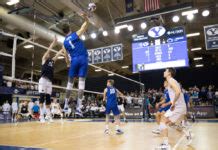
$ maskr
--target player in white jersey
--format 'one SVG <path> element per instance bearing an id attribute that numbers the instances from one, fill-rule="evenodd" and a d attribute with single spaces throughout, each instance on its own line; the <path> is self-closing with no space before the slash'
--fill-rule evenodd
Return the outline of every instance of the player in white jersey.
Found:
<path id="1" fill-rule="evenodd" d="M 12 103 L 12 122 L 16 122 L 16 117 L 18 113 L 18 104 L 16 100 L 15 99 Z"/>
<path id="2" fill-rule="evenodd" d="M 170 109 L 166 112 L 160 123 L 160 128 L 163 134 L 163 142 L 159 147 L 158 145 L 157 149 L 165 150 L 169 150 L 170 148 L 170 146 L 168 142 L 168 130 L 167 125 L 174 125 L 178 122 L 182 120 L 187 111 L 183 93 L 182 94 L 181 88 L 179 84 L 174 78 L 174 77 L 176 73 L 175 69 L 171 68 L 167 68 L 164 73 L 164 77 L 168 82 L 168 87 L 167 87 L 171 101 L 171 105 Z M 184 131 L 186 134 L 187 139 L 191 139 L 191 136 L 189 132 L 186 132 L 184 129 Z"/>
<path id="3" fill-rule="evenodd" d="M 52 103 L 51 104 L 51 112 L 54 119 L 55 114 L 56 115 L 57 115 L 61 117 L 62 120 L 63 116 L 63 112 L 62 114 L 60 105 L 57 101 L 57 99 L 54 99 Z"/>

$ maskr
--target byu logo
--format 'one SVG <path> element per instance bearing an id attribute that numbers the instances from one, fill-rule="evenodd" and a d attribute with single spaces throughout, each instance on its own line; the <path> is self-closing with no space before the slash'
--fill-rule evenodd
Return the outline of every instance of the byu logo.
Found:
<path id="1" fill-rule="evenodd" d="M 148 32 L 148 35 L 153 38 L 157 38 L 163 36 L 165 34 L 166 30 L 165 28 L 161 26 L 159 26 L 151 28 Z"/>
<path id="2" fill-rule="evenodd" d="M 105 48 L 107 49 L 104 49 L 104 54 L 110 53 L 110 49 L 109 48 Z"/>
<path id="3" fill-rule="evenodd" d="M 116 46 L 113 48 L 114 52 L 118 52 L 122 49 L 121 48 L 120 46 Z"/>
<path id="4" fill-rule="evenodd" d="M 213 36 L 218 35 L 218 28 L 211 28 L 210 30 L 209 28 L 207 32 L 206 32 L 208 36 Z"/>
<path id="5" fill-rule="evenodd" d="M 92 52 L 88 51 L 88 56 L 91 56 L 92 54 Z"/>
<path id="6" fill-rule="evenodd" d="M 99 50 L 97 50 L 93 53 L 96 55 L 100 55 L 101 51 Z"/>

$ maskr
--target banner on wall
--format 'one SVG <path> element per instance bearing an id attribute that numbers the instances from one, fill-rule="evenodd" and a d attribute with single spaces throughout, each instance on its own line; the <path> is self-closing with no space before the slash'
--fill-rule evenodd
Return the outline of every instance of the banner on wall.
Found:
<path id="1" fill-rule="evenodd" d="M 204 26 L 204 30 L 205 40 L 206 50 L 218 49 L 218 24 L 214 25 Z"/>
<path id="2" fill-rule="evenodd" d="M 115 45 L 111 45 L 106 47 L 96 48 L 98 49 L 93 49 L 88 51 L 88 60 L 90 64 L 94 64 L 110 62 L 114 61 L 123 60 L 123 45 L 121 44 L 117 44 Z"/>

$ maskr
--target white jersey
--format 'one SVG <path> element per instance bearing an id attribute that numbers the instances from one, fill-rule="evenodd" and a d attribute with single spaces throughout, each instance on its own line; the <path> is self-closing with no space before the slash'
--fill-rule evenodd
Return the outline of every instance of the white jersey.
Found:
<path id="1" fill-rule="evenodd" d="M 12 111 L 17 111 L 18 110 L 18 106 L 17 102 L 13 102 L 12 105 Z"/>
<path id="2" fill-rule="evenodd" d="M 183 95 L 182 90 L 181 93 L 178 99 L 175 104 L 176 107 L 186 107 L 184 96 L 184 93 Z M 171 101 L 173 101 L 175 97 L 175 91 L 169 86 L 167 87 L 169 95 Z M 181 90 L 181 88 L 180 85 L 174 78 L 170 78 L 168 82 L 172 82 L 170 83 L 175 82 L 176 82 L 177 86 L 179 86 Z"/>
<path id="3" fill-rule="evenodd" d="M 59 109 L 59 103 L 51 103 L 51 108 L 54 109 Z"/>
<path id="4" fill-rule="evenodd" d="M 9 112 L 10 110 L 10 104 L 9 103 L 5 103 L 2 107 L 2 111 L 5 112 Z"/>

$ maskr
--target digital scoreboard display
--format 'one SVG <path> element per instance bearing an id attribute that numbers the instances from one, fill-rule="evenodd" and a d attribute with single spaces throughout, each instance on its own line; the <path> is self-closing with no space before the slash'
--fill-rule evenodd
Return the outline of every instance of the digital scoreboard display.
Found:
<path id="1" fill-rule="evenodd" d="M 147 34 L 133 36 L 132 49 L 132 57 L 133 71 L 134 73 L 142 71 L 159 69 L 163 69 L 169 67 L 185 67 L 189 66 L 188 54 L 187 41 L 186 35 L 183 27 L 179 27 L 168 29 L 168 30 L 161 26 L 157 26 L 150 29 Z"/>

